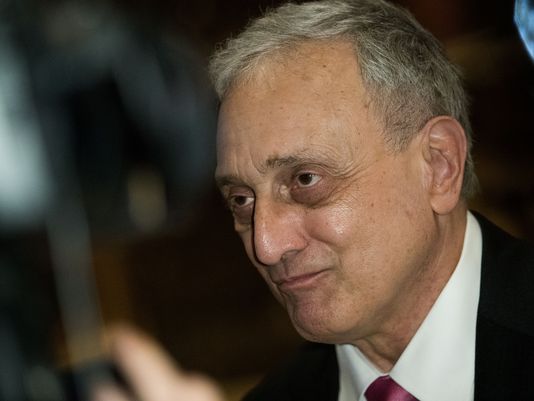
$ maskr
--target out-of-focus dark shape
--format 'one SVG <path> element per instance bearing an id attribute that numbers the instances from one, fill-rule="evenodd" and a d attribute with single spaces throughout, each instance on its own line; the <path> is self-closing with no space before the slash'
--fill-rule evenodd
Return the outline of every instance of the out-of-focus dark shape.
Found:
<path id="1" fill-rule="evenodd" d="M 15 40 L 15 25 L 7 3 L 2 3 L 0 10 L 0 73 L 0 356 L 0 399 L 14 401 L 42 401 L 62 400 L 62 389 L 50 361 L 52 356 L 48 329 L 52 317 L 49 304 L 39 282 L 42 278 L 40 270 L 30 263 L 32 247 L 26 247 L 15 237 L 43 223 L 51 200 L 52 186 L 39 125 L 32 97 L 33 90 L 26 58 Z"/>
<path id="2" fill-rule="evenodd" d="M 25 256 L 14 245 L 9 252 L 3 249 L 0 255 L 0 356 L 0 399 L 12 401 L 61 401 L 63 397 L 63 392 L 58 378 L 50 362 L 52 357 L 47 330 L 50 323 L 50 309 L 40 284 L 41 275 L 26 264 L 31 257 Z"/>
<path id="3" fill-rule="evenodd" d="M 534 2 L 531 0 L 516 0 L 515 9 L 514 20 L 516 24 L 522 40 L 531 57 L 534 61 Z"/>
<path id="4" fill-rule="evenodd" d="M 198 58 L 181 39 L 122 17 L 104 2 L 11 0 L 0 3 L 0 208 L 0 399 L 33 401 L 71 399 L 61 389 L 56 372 L 58 365 L 84 364 L 92 367 L 70 376 L 72 388 L 78 399 L 84 399 L 92 381 L 112 379 L 106 364 L 92 363 L 101 356 L 100 341 L 101 321 L 92 269 L 92 239 L 113 233 L 127 236 L 185 222 L 197 199 L 210 187 L 214 160 L 214 102 Z M 37 242 L 46 249 L 41 258 L 31 253 Z M 38 281 L 39 273 L 55 279 Z"/>
<path id="5" fill-rule="evenodd" d="M 68 148 L 76 168 L 91 229 L 122 232 L 126 229 L 153 229 L 166 222 L 166 217 L 184 218 L 191 205 L 209 185 L 214 163 L 214 109 L 210 91 L 199 60 L 183 40 L 152 29 L 135 26 L 114 14 L 113 10 L 103 4 L 76 1 L 57 3 L 42 10 L 40 41 L 33 44 L 32 58 L 33 74 L 43 124 L 50 148 L 57 154 L 64 154 Z M 56 169 L 61 170 L 60 163 L 56 163 Z"/>
<path id="6" fill-rule="evenodd" d="M 97 227 L 104 228 L 121 222 L 121 215 L 128 221 L 129 213 L 144 213 L 147 222 L 150 209 L 155 204 L 156 220 L 161 221 L 161 203 L 177 211 L 198 193 L 211 171 L 213 156 L 211 143 L 213 114 L 206 101 L 207 90 L 194 62 L 186 47 L 164 39 L 141 34 L 106 10 L 96 10 L 81 2 L 53 4 L 32 20 L 23 12 L 33 7 L 15 7 L 20 13 L 11 12 L 20 23 L 14 28 L 19 52 L 22 44 L 30 71 L 22 70 L 7 43 L 2 46 L 2 92 L 6 101 L 2 102 L 2 132 L 2 182 L 4 186 L 0 200 L 5 205 L 8 201 L 11 212 L 2 214 L 6 218 L 28 218 L 29 214 L 20 212 L 25 206 L 42 205 L 49 192 L 39 144 L 40 138 L 28 131 L 35 131 L 32 104 L 27 99 L 30 92 L 35 95 L 45 138 L 54 166 L 60 171 L 66 149 L 77 169 L 90 220 Z M 159 202 L 143 202 L 136 201 L 136 194 L 144 189 L 127 190 L 128 183 L 135 180 L 139 170 L 148 170 L 160 175 L 160 186 L 148 185 L 148 190 Z M 26 162 L 12 166 L 18 159 Z M 135 214 L 130 220 L 140 220 Z"/>

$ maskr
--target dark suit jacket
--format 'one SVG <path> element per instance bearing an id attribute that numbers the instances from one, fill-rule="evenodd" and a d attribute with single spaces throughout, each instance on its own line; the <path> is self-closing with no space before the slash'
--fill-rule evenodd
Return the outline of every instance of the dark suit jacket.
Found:
<path id="1" fill-rule="evenodd" d="M 508 235 L 481 216 L 476 215 L 482 229 L 483 243 L 481 286 L 477 320 L 475 370 L 475 401 L 519 401 L 534 400 L 534 248 Z M 277 372 L 269 376 L 245 397 L 243 401 L 337 401 L 339 387 L 337 358 L 333 345 L 307 343 L 299 351 L 296 356 Z"/>

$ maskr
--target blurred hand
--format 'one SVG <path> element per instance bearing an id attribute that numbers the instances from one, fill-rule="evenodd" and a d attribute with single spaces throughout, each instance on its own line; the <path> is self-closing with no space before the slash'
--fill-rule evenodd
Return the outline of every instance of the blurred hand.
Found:
<path id="1" fill-rule="evenodd" d="M 135 400 L 144 401 L 223 401 L 222 392 L 214 382 L 204 376 L 185 372 L 179 369 L 169 356 L 156 341 L 145 334 L 128 326 L 121 326 L 113 329 L 109 334 L 111 358 L 125 378 L 135 396 Z M 117 386 L 109 384 L 101 386 L 94 390 L 92 401 L 133 401 L 124 391 Z"/>

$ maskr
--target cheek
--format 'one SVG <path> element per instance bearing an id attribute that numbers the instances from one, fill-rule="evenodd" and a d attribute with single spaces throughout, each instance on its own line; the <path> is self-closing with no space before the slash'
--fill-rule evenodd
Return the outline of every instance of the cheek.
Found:
<path id="1" fill-rule="evenodd" d="M 328 246 L 336 255 L 340 264 L 340 272 L 346 280 L 353 281 L 348 276 L 357 275 L 357 281 L 365 282 L 378 274 L 398 257 L 398 247 L 402 247 L 402 240 L 409 223 L 409 218 L 395 219 L 398 205 L 393 200 L 393 195 L 387 191 L 377 192 L 360 193 L 358 198 L 349 197 L 333 206 L 327 208 L 310 211 L 307 216 L 307 231 L 312 238 Z M 383 251 L 387 243 L 391 252 Z"/>
<path id="2" fill-rule="evenodd" d="M 312 238 L 324 243 L 328 244 L 334 248 L 343 247 L 346 243 L 350 243 L 353 233 L 358 225 L 355 210 L 355 208 L 347 204 L 339 204 L 335 206 L 311 211 L 307 213 L 306 220 L 306 230 Z"/>

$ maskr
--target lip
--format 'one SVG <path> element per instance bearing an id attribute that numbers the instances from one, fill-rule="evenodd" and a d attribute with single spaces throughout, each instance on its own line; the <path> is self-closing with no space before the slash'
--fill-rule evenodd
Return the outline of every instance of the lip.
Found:
<path id="1" fill-rule="evenodd" d="M 276 283 L 278 287 L 281 291 L 292 291 L 305 289 L 309 289 L 315 286 L 319 280 L 323 277 L 327 270 L 322 270 L 317 272 L 299 275 L 281 280 Z"/>

